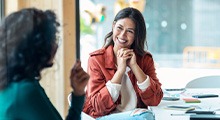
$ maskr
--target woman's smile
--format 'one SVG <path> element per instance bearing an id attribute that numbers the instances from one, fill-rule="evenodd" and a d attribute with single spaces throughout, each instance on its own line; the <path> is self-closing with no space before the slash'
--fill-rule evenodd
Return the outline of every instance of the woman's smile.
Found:
<path id="1" fill-rule="evenodd" d="M 125 44 L 127 41 L 128 40 L 121 39 L 117 37 L 118 42 L 121 44 Z"/>

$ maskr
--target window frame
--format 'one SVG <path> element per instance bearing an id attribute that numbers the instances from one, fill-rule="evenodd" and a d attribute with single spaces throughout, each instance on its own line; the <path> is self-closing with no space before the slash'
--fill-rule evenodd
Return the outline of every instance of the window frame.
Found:
<path id="1" fill-rule="evenodd" d="M 5 1 L 4 0 L 0 0 L 0 23 L 5 15 Z"/>

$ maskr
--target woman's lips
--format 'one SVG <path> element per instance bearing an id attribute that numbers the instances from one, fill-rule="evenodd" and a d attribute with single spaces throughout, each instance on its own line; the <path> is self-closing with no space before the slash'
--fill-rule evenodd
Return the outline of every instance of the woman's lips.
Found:
<path id="1" fill-rule="evenodd" d="M 119 43 L 125 44 L 124 43 L 127 41 L 119 38 L 118 39 Z"/>

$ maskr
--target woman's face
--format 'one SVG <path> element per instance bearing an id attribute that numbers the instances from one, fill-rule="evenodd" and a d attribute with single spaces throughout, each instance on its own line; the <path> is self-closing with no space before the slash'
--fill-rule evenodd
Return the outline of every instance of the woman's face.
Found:
<path id="1" fill-rule="evenodd" d="M 133 42 L 134 42 L 135 32 L 135 23 L 129 18 L 125 18 L 121 19 L 113 23 L 113 35 L 114 47 L 117 47 L 117 49 L 124 48 L 130 48 Z"/>

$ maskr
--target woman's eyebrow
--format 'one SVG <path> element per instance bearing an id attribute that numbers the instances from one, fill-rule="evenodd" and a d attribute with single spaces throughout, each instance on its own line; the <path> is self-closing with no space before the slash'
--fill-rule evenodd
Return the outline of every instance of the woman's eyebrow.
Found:
<path id="1" fill-rule="evenodd" d="M 133 30 L 134 31 L 136 29 L 132 28 L 128 28 L 129 30 Z"/>
<path id="2" fill-rule="evenodd" d="M 128 28 L 126 29 L 131 30 L 135 31 L 135 28 L 130 27 L 132 28 Z M 123 25 L 119 23 L 118 26 L 123 27 L 125 27 Z"/>

